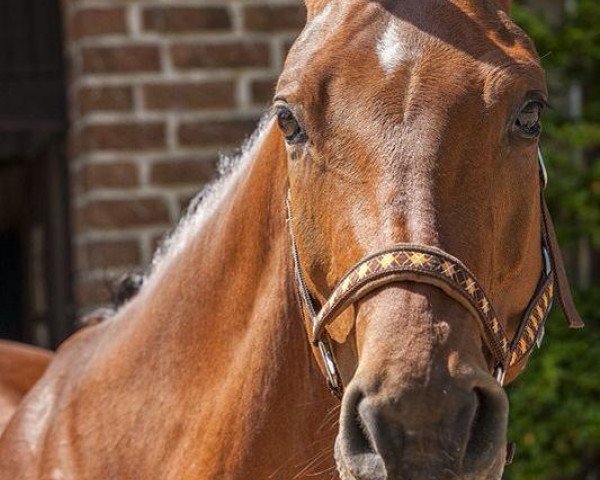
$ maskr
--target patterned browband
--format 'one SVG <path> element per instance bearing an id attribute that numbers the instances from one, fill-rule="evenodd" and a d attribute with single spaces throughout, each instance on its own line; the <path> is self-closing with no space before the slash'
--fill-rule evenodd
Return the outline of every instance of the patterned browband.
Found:
<path id="1" fill-rule="evenodd" d="M 513 339 L 509 339 L 493 308 L 492 303 L 475 277 L 460 260 L 436 247 L 410 244 L 399 244 L 381 252 L 366 257 L 349 270 L 339 282 L 323 306 L 317 313 L 314 307 L 315 302 L 308 289 L 301 270 L 297 247 L 291 224 L 291 207 L 289 193 L 287 206 L 296 284 L 303 314 L 308 316 L 313 329 L 311 338 L 321 354 L 322 368 L 332 390 L 337 396 L 341 396 L 343 387 L 325 328 L 348 307 L 381 286 L 395 282 L 412 281 L 433 285 L 461 304 L 479 320 L 485 342 L 494 360 L 493 373 L 502 385 L 508 369 L 523 362 L 528 356 L 536 342 L 540 343 L 543 336 L 545 320 L 552 306 L 555 284 L 558 288 L 560 304 L 571 327 L 580 328 L 583 323 L 575 310 L 551 220 L 543 196 L 546 178 L 543 160 L 539 152 L 542 217 L 542 247 L 544 267 L 539 283 Z"/>

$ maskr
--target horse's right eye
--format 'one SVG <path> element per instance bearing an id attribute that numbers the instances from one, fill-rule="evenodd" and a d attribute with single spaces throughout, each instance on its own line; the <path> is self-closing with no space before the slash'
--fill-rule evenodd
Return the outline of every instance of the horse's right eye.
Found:
<path id="1" fill-rule="evenodd" d="M 298 121 L 292 111 L 288 107 L 281 105 L 276 107 L 276 114 L 278 125 L 284 136 L 287 143 L 291 145 L 303 142 L 306 140 L 306 136 Z"/>

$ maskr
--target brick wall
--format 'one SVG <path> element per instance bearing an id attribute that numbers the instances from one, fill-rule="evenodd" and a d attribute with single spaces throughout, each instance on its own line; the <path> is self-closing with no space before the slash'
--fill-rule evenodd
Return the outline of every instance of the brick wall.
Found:
<path id="1" fill-rule="evenodd" d="M 70 168 L 72 179 L 73 238 L 76 299 L 83 310 L 104 302 L 108 299 L 107 284 L 121 273 L 148 264 L 158 239 L 176 222 L 188 201 L 213 175 L 218 153 L 234 149 L 254 128 L 257 120 L 269 101 L 287 49 L 304 22 L 305 12 L 300 0 L 197 0 L 193 1 L 127 0 L 63 0 L 67 56 L 70 67 L 69 101 L 71 121 L 70 140 Z"/>

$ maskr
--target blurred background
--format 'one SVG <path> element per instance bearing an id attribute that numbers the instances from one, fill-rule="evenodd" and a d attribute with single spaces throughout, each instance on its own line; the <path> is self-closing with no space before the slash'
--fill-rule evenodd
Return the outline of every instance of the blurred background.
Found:
<path id="1" fill-rule="evenodd" d="M 305 13 L 301 0 L 3 0 L 0 9 L 0 336 L 53 348 L 73 330 L 77 316 L 109 301 L 113 282 L 124 272 L 144 269 L 163 234 L 175 224 L 192 196 L 214 177 L 219 152 L 232 152 L 251 131 L 269 102 L 286 53 L 304 23 Z M 543 146 L 551 177 L 547 193 L 582 313 L 589 327 L 582 332 L 568 331 L 559 315 L 553 315 L 542 351 L 534 355 L 525 374 L 511 388 L 511 438 L 520 446 L 516 461 L 505 474 L 507 479 L 600 479 L 600 307 L 600 196 L 600 3 L 595 0 L 521 0 L 513 6 L 513 17 L 534 38 L 547 72 L 553 107 L 545 116 Z"/>
<path id="2" fill-rule="evenodd" d="M 518 444 L 519 453 L 515 464 L 508 469 L 506 478 L 513 480 L 528 479 L 549 479 L 600 480 L 600 3 L 596 0 L 518 1 L 512 12 L 513 16 L 534 40 L 547 73 L 552 108 L 545 113 L 542 147 L 548 164 L 550 179 L 547 195 L 574 286 L 577 290 L 577 304 L 586 322 L 586 329 L 581 331 L 568 330 L 562 317 L 556 313 L 551 317 L 542 349 L 532 356 L 527 370 L 510 389 L 511 407 L 510 438 Z"/>

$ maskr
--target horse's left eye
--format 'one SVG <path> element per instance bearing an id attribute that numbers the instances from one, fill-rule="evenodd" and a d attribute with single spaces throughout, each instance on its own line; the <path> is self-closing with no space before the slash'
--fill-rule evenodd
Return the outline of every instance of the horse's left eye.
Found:
<path id="1" fill-rule="evenodd" d="M 529 101 L 521 110 L 515 122 L 514 127 L 518 134 L 527 138 L 535 138 L 539 136 L 541 132 L 541 126 L 540 119 L 544 106 L 544 104 L 538 101 Z"/>

